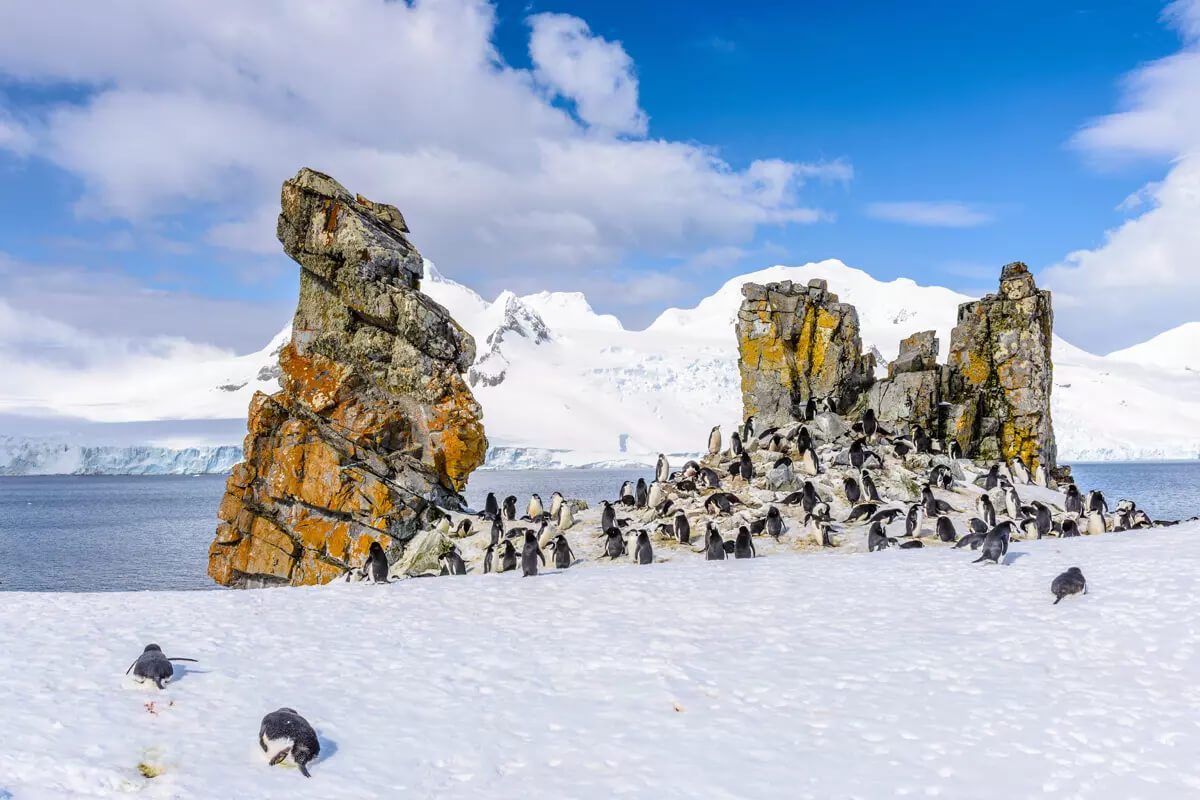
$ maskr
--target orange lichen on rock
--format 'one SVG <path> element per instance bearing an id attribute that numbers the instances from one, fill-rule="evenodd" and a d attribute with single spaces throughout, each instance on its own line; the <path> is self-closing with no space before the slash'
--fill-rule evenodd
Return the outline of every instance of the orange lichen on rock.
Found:
<path id="1" fill-rule="evenodd" d="M 417 513 L 428 503 L 456 509 L 470 473 L 483 463 L 487 448 L 480 409 L 462 375 L 476 355 L 473 340 L 443 308 L 419 292 L 422 260 L 407 238 L 407 226 L 396 208 L 351 195 L 330 177 L 305 169 L 283 185 L 278 236 L 286 252 L 301 265 L 300 293 L 291 340 L 280 352 L 281 390 L 273 394 L 256 393 L 250 404 L 243 462 L 232 470 L 218 512 L 220 523 L 209 553 L 209 574 L 219 583 L 237 587 L 328 582 L 362 561 L 372 541 L 378 541 L 395 557 L 415 534 Z"/>

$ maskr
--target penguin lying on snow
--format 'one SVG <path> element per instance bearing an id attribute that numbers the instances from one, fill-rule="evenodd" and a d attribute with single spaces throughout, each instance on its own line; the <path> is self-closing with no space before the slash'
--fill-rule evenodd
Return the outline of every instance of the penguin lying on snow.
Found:
<path id="1" fill-rule="evenodd" d="M 269 764 L 277 765 L 289 757 L 306 778 L 311 778 L 306 766 L 320 754 L 320 744 L 316 732 L 308 722 L 293 709 L 284 707 L 265 715 L 260 726 L 259 743 L 262 750 L 270 755 Z"/>
<path id="2" fill-rule="evenodd" d="M 128 675 L 132 672 L 134 678 L 138 683 L 153 682 L 159 690 L 163 690 L 165 682 L 171 679 L 174 674 L 173 661 L 184 661 L 195 662 L 197 659 L 178 657 L 167 658 L 158 644 L 152 643 L 147 645 L 141 655 L 130 665 L 125 674 Z"/>
<path id="3" fill-rule="evenodd" d="M 1055 597 L 1054 605 L 1058 604 L 1064 597 L 1075 594 L 1087 594 L 1086 581 L 1079 567 L 1072 567 L 1055 578 L 1052 583 L 1051 590 Z"/>

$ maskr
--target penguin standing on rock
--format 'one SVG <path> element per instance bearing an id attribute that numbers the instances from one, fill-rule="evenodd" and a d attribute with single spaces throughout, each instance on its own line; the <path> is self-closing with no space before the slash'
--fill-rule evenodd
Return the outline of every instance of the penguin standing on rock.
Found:
<path id="1" fill-rule="evenodd" d="M 676 513 L 673 526 L 676 540 L 682 544 L 688 544 L 690 541 L 690 526 L 686 514 L 681 510 Z"/>
<path id="2" fill-rule="evenodd" d="M 500 567 L 499 572 L 504 572 L 515 571 L 517 564 L 517 554 L 514 546 L 511 540 L 506 539 L 503 543 L 502 549 L 500 555 Z"/>
<path id="3" fill-rule="evenodd" d="M 745 451 L 742 442 L 739 432 L 735 429 L 730 436 L 730 454 L 735 457 L 743 455 Z"/>
<path id="4" fill-rule="evenodd" d="M 742 428 L 742 440 L 747 443 L 750 442 L 753 437 L 754 431 L 754 423 L 753 425 L 754 415 L 750 415 L 744 422 Z"/>
<path id="5" fill-rule="evenodd" d="M 656 480 L 660 483 L 665 483 L 669 480 L 670 472 L 669 462 L 665 454 L 659 453 L 656 468 Z"/>
<path id="6" fill-rule="evenodd" d="M 976 502 L 976 509 L 983 521 L 990 527 L 996 526 L 996 512 L 994 507 L 988 494 L 984 493 L 979 496 Z"/>
<path id="7" fill-rule="evenodd" d="M 936 529 L 937 535 L 940 541 L 948 543 L 952 543 L 956 542 L 958 538 L 952 520 L 947 516 L 944 515 L 937 518 Z"/>
<path id="8" fill-rule="evenodd" d="M 863 494 L 867 500 L 875 502 L 882 502 L 880 495 L 872 478 L 866 470 L 862 470 L 860 474 Z"/>
<path id="9" fill-rule="evenodd" d="M 1079 490 L 1075 484 L 1070 484 L 1067 486 L 1064 506 L 1067 513 L 1081 514 L 1083 510 L 1083 502 Z"/>
<path id="10" fill-rule="evenodd" d="M 624 539 L 618 529 L 611 528 L 604 532 L 606 536 L 605 547 L 605 553 L 612 561 L 625 554 L 626 550 Z"/>
<path id="11" fill-rule="evenodd" d="M 503 517 L 509 521 L 516 521 L 516 504 L 517 498 L 511 494 L 510 496 L 506 497 L 503 504 Z"/>
<path id="12" fill-rule="evenodd" d="M 544 512 L 544 508 L 539 493 L 532 494 L 527 507 L 527 515 L 530 521 L 538 521 Z"/>
<path id="13" fill-rule="evenodd" d="M 642 509 L 647 508 L 649 496 L 647 484 L 644 478 L 639 478 L 636 487 L 635 500 L 637 508 Z"/>
<path id="14" fill-rule="evenodd" d="M 852 476 L 848 476 L 843 481 L 843 490 L 848 502 L 853 505 L 858 503 L 862 495 L 858 484 Z"/>
<path id="15" fill-rule="evenodd" d="M 465 563 L 457 549 L 455 548 L 443 554 L 439 557 L 439 561 L 442 562 L 442 574 L 454 576 L 455 575 L 465 575 L 467 571 Z"/>
<path id="16" fill-rule="evenodd" d="M 783 520 L 778 508 L 774 506 L 769 506 L 767 514 L 765 528 L 765 532 L 778 541 L 783 532 Z"/>
<path id="17" fill-rule="evenodd" d="M 485 518 L 497 519 L 500 514 L 499 505 L 496 496 L 494 492 L 488 492 L 485 502 L 485 508 L 483 514 Z"/>
<path id="18" fill-rule="evenodd" d="M 719 455 L 721 451 L 721 438 L 720 425 L 713 427 L 710 433 L 708 444 L 708 450 L 710 455 Z"/>

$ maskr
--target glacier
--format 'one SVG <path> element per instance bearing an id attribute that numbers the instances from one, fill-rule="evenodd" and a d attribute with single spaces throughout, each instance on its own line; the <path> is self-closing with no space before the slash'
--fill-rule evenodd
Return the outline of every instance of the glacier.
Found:
<path id="1" fill-rule="evenodd" d="M 127 446 L 102 445 L 86 446 L 45 439 L 0 436 L 0 476 L 39 475 L 167 475 L 226 474 L 242 457 L 242 447 L 234 445 L 173 448 L 141 445 Z"/>

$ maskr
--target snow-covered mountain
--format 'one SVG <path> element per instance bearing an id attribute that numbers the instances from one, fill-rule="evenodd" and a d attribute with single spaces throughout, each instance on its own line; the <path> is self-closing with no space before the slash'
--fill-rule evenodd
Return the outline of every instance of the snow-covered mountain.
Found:
<path id="1" fill-rule="evenodd" d="M 242 457 L 241 447 L 236 445 L 175 448 L 144 446 L 85 446 L 57 441 L 52 439 L 0 436 L 0 475 L 155 475 L 218 474 L 228 472 Z"/>
<path id="2" fill-rule="evenodd" d="M 484 421 L 491 445 L 487 466 L 499 468 L 652 464 L 657 453 L 684 454 L 699 450 L 712 426 L 740 420 L 740 390 L 733 325 L 744 283 L 825 278 L 831 290 L 858 309 L 865 349 L 875 348 L 881 365 L 896 356 L 900 339 L 919 330 L 936 329 L 944 361 L 958 304 L 971 298 L 944 288 L 920 286 L 907 278 L 884 282 L 834 259 L 797 267 L 775 266 L 733 278 L 693 308 L 666 310 L 644 331 L 627 331 L 615 317 L 596 313 L 581 293 L 542 292 L 521 297 L 506 291 L 491 302 L 444 276 L 428 261 L 422 289 L 444 306 L 477 340 L 477 359 L 467 375 L 484 410 Z M 1053 413 L 1062 461 L 1200 458 L 1200 373 L 1194 355 L 1200 345 L 1200 323 L 1191 323 L 1109 356 L 1090 355 L 1055 336 Z M 41 412 L 105 422 L 144 420 L 243 419 L 253 391 L 277 389 L 277 354 L 290 332 L 285 328 L 263 350 L 244 356 L 219 355 L 197 363 L 168 360 L 114 374 L 69 374 L 32 403 Z M 169 472 L 181 464 L 222 471 L 232 449 L 217 456 L 202 447 L 163 447 L 156 456 L 143 446 L 105 450 L 43 442 L 21 449 L 10 443 L 0 449 L 0 472 L 18 470 L 13 464 L 74 465 L 67 471 L 134 470 Z M 7 405 L 0 389 L 0 412 Z"/>

